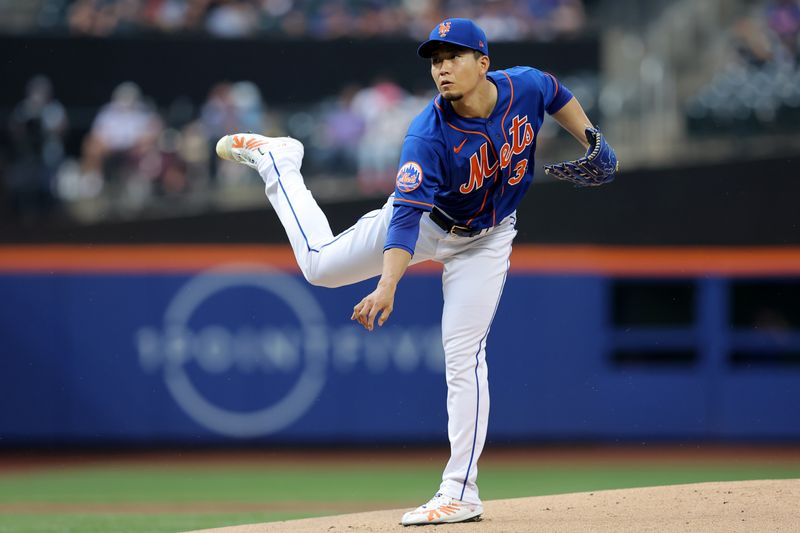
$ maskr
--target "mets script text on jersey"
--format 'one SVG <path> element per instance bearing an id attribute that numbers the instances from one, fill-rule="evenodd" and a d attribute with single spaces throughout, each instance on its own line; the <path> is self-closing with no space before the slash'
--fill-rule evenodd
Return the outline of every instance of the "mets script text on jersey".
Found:
<path id="1" fill-rule="evenodd" d="M 500 150 L 500 156 L 490 167 L 488 156 L 488 142 L 483 143 L 477 152 L 470 155 L 470 176 L 467 182 L 459 187 L 460 193 L 467 194 L 482 187 L 484 180 L 497 172 L 509 166 L 513 156 L 521 154 L 534 142 L 534 129 L 528 121 L 527 115 L 521 118 L 517 114 L 512 120 L 512 126 L 508 130 L 511 137 L 510 142 L 504 143 Z M 526 172 L 528 159 L 521 159 L 514 167 L 515 175 L 508 180 L 509 185 L 515 185 L 521 181 Z"/>

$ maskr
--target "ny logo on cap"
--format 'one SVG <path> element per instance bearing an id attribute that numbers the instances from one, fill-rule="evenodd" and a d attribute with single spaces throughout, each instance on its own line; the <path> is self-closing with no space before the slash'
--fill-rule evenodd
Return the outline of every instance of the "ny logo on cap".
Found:
<path id="1" fill-rule="evenodd" d="M 446 21 L 439 24 L 438 30 L 440 37 L 445 37 L 449 31 L 451 26 L 451 25 L 450 21 Z"/>

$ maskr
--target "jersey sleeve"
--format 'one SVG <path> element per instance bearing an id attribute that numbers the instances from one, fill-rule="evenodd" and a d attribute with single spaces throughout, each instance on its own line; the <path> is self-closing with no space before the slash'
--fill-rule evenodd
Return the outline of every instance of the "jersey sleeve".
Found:
<path id="1" fill-rule="evenodd" d="M 549 73 L 545 72 L 538 72 L 541 76 L 540 82 L 543 92 L 546 112 L 551 115 L 556 113 L 568 103 L 572 99 L 573 95 L 568 88 L 559 82 L 556 77 Z"/>
<path id="2" fill-rule="evenodd" d="M 430 211 L 433 206 L 434 196 L 443 182 L 441 161 L 430 141 L 413 135 L 407 135 L 402 147 L 400 163 L 396 179 L 394 206 L 403 205 L 419 208 L 424 211 Z"/>
<path id="3" fill-rule="evenodd" d="M 401 204 L 397 204 L 394 208 L 393 214 L 388 228 L 384 251 L 393 248 L 400 248 L 408 252 L 413 256 L 416 244 L 419 234 L 419 227 L 422 210 L 417 208 Z"/>

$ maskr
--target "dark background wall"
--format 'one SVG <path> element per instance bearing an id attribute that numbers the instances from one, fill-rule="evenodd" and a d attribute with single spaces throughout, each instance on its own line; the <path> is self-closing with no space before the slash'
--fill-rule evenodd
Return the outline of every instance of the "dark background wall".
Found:
<path id="1" fill-rule="evenodd" d="M 59 99 L 67 106 L 90 106 L 105 103 L 116 85 L 125 80 L 135 80 L 145 93 L 161 104 L 186 95 L 196 103 L 202 102 L 212 86 L 222 80 L 250 80 L 257 84 L 269 104 L 305 103 L 337 92 L 344 83 L 369 83 L 382 75 L 389 75 L 408 90 L 431 87 L 427 62 L 416 56 L 417 42 L 410 40 L 372 41 L 354 40 L 318 41 L 254 40 L 213 40 L 198 38 L 141 39 L 27 38 L 0 37 L 0 107 L 13 105 L 22 98 L 25 84 L 34 74 L 45 73 L 52 79 Z M 554 46 L 548 43 L 492 43 L 493 68 L 503 68 L 518 65 L 534 65 L 557 74 L 583 69 L 597 71 L 599 64 L 599 46 L 596 38 L 559 42 L 557 55 L 553 54 Z"/>

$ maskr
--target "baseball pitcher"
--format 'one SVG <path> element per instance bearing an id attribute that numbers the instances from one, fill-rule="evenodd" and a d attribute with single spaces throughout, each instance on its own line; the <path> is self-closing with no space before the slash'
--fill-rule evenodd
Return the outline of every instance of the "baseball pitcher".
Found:
<path id="1" fill-rule="evenodd" d="M 419 56 L 430 60 L 431 75 L 439 93 L 410 124 L 403 144 L 395 190 L 383 207 L 366 214 L 351 227 L 335 237 L 326 218 L 305 185 L 300 170 L 304 152 L 303 144 L 291 138 L 269 138 L 254 134 L 235 134 L 221 138 L 216 149 L 222 159 L 240 162 L 256 169 L 264 180 L 267 197 L 280 218 L 305 278 L 314 285 L 336 288 L 380 275 L 376 289 L 355 305 L 351 318 L 370 330 L 385 323 L 392 313 L 396 286 L 409 265 L 430 260 L 443 263 L 443 294 L 442 339 L 446 361 L 448 428 L 451 454 L 438 489 L 427 503 L 402 515 L 402 525 L 453 523 L 479 519 L 483 511 L 477 484 L 477 464 L 485 442 L 490 406 L 485 345 L 507 275 L 518 207 L 533 178 L 536 138 L 547 112 L 587 150 L 580 159 L 545 166 L 545 172 L 581 187 L 601 185 L 613 180 L 618 167 L 615 153 L 599 130 L 590 122 L 576 98 L 552 75 L 527 66 L 491 71 L 487 36 L 472 20 L 453 18 L 440 22 L 418 49 Z"/>

